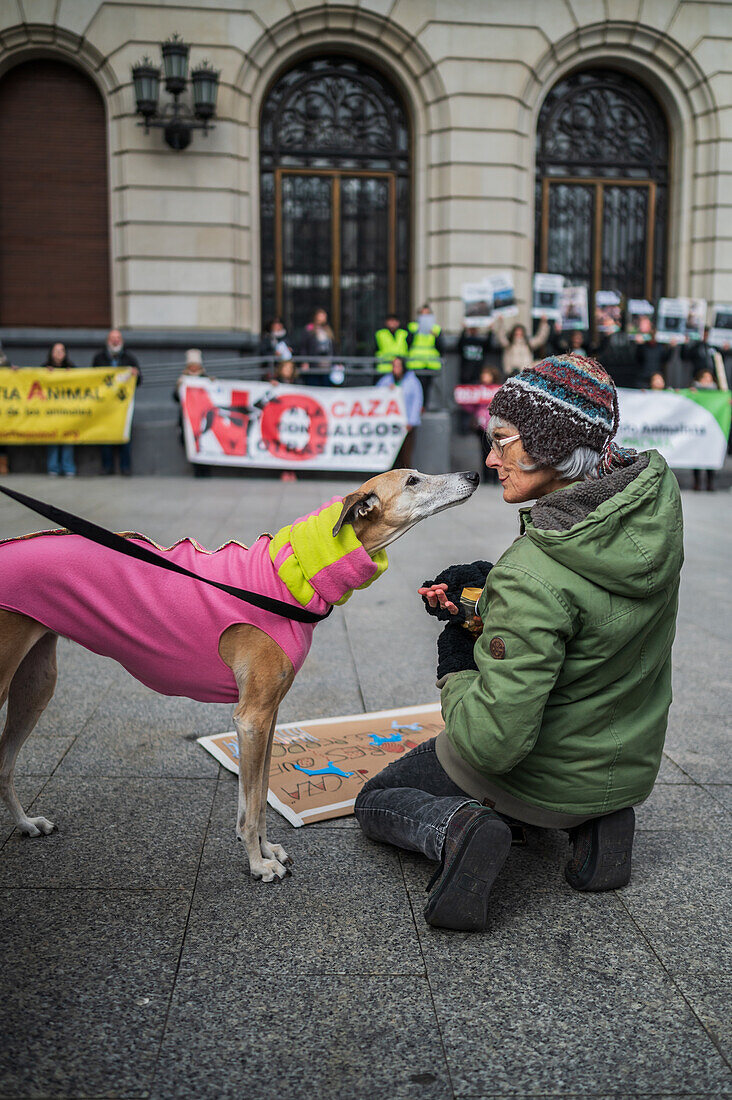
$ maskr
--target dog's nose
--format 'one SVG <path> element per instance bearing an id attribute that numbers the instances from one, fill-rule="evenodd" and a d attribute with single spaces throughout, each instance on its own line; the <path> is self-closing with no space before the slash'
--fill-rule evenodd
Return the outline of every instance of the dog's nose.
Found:
<path id="1" fill-rule="evenodd" d="M 465 477 L 468 482 L 474 485 L 478 485 L 480 481 L 480 474 L 475 471 L 464 471 L 462 475 Z"/>

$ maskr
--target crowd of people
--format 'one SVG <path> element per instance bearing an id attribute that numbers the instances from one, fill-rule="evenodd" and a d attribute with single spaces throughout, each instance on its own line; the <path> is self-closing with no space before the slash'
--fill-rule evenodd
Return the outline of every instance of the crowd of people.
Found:
<path id="1" fill-rule="evenodd" d="M 509 329 L 500 315 L 487 331 L 465 325 L 456 344 L 460 385 L 480 384 L 488 392 L 547 355 L 573 354 L 594 357 L 619 384 L 653 390 L 688 388 L 706 389 L 729 386 L 728 377 L 720 377 L 718 359 L 707 339 L 691 342 L 659 342 L 650 320 L 643 334 L 633 336 L 621 331 L 592 340 L 591 333 L 575 329 L 564 333 L 559 325 L 541 316 L 531 333 L 523 323 L 513 323 Z M 442 329 L 429 302 L 418 308 L 415 319 L 405 324 L 391 311 L 373 335 L 373 384 L 402 390 L 407 416 L 407 435 L 394 465 L 405 468 L 411 465 L 416 435 L 433 380 L 441 370 L 446 349 Z M 346 378 L 343 365 L 337 362 L 338 348 L 326 309 L 317 308 L 297 340 L 290 337 L 281 316 L 266 322 L 257 351 L 262 363 L 262 379 L 276 385 L 341 386 Z M 143 381 L 138 359 L 127 350 L 121 331 L 113 328 L 90 364 L 95 367 L 127 367 L 134 373 L 138 387 Z M 76 477 L 75 447 L 69 443 L 46 447 L 46 467 L 49 477 Z M 480 442 L 481 458 L 485 460 L 485 427 L 489 415 L 489 401 L 461 409 L 458 423 L 460 433 L 474 432 Z M 101 446 L 101 473 L 131 476 L 131 443 Z M 185 366 L 174 387 L 172 398 L 180 404 L 180 383 L 188 376 L 207 376 L 200 348 L 186 351 Z M 52 370 L 75 370 L 63 341 L 53 343 L 42 366 Z M 694 488 L 701 489 L 706 474 L 706 489 L 713 489 L 713 471 L 694 471 Z M 9 449 L 0 445 L 0 475 L 9 471 Z M 209 476 L 212 470 L 204 464 L 194 464 L 194 476 Z M 725 347 L 723 360 L 728 376 L 732 373 L 732 356 Z M 0 346 L 0 367 L 12 367 Z M 491 480 L 492 472 L 481 462 L 486 480 Z M 183 444 L 182 416 L 179 416 L 180 439 Z M 285 470 L 283 477 L 293 479 L 295 474 Z"/>

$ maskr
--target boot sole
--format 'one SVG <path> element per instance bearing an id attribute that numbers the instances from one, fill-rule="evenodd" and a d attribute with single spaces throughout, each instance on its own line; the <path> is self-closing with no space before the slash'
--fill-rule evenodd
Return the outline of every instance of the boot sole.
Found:
<path id="1" fill-rule="evenodd" d="M 628 884 L 631 876 L 632 852 L 635 818 L 632 806 L 598 819 L 592 823 L 593 833 L 589 859 L 578 872 L 571 872 L 568 864 L 565 870 L 565 879 L 575 890 L 588 892 L 618 889 Z"/>
<path id="2" fill-rule="evenodd" d="M 510 849 L 512 840 L 510 828 L 499 819 L 487 815 L 477 819 L 469 828 L 458 852 L 434 889 L 424 910 L 425 919 L 429 925 L 463 931 L 483 931 L 488 920 L 488 898 L 494 882 L 504 863 Z"/>

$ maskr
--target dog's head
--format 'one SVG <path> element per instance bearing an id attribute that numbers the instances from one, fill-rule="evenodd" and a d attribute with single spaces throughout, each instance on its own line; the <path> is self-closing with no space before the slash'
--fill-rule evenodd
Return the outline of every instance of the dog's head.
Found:
<path id="1" fill-rule="evenodd" d="M 371 478 L 344 499 L 340 515 L 333 529 L 333 536 L 337 535 L 344 523 L 352 524 L 356 536 L 367 551 L 372 554 L 388 546 L 421 520 L 460 503 L 470 497 L 479 484 L 480 476 L 477 472 L 465 472 L 435 475 L 430 475 L 409 469 L 389 471 Z"/>

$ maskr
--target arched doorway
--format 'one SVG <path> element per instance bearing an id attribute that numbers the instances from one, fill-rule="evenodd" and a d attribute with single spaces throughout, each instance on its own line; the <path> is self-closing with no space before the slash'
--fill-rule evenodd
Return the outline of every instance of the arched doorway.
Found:
<path id="1" fill-rule="evenodd" d="M 410 143 L 407 116 L 398 94 L 382 75 L 354 58 L 333 56 L 308 59 L 278 78 L 265 99 L 260 122 L 262 299 L 264 318 L 280 314 L 291 332 L 300 332 L 317 308 L 326 308 L 343 354 L 371 354 L 374 331 L 382 325 L 385 314 L 394 310 L 405 323 L 409 315 L 409 263 Z"/>
<path id="2" fill-rule="evenodd" d="M 0 324 L 7 326 L 72 327 L 107 327 L 110 323 L 110 295 L 106 124 L 104 103 L 95 85 L 79 69 L 59 61 L 42 59 L 19 64 L 0 79 L 0 146 L 3 164 L 0 173 Z"/>
<path id="3" fill-rule="evenodd" d="M 593 302 L 596 290 L 616 290 L 630 297 L 658 298 L 665 290 L 669 143 L 667 122 L 660 107 L 645 87 L 628 75 L 613 70 L 596 69 L 573 73 L 552 88 L 540 111 L 537 132 L 535 270 L 556 273 L 588 288 Z"/>

